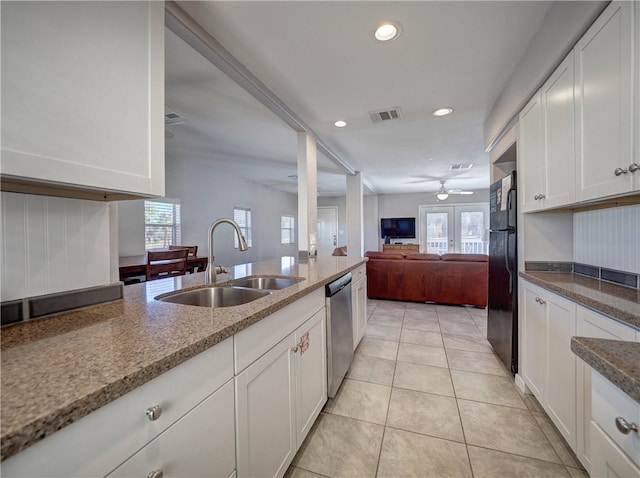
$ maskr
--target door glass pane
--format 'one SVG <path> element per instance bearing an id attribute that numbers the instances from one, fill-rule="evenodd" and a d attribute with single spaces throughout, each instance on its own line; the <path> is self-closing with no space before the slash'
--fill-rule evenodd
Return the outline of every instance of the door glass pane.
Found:
<path id="1" fill-rule="evenodd" d="M 466 253 L 487 254 L 486 246 L 488 244 L 484 241 L 485 221 L 484 213 L 481 211 L 465 211 L 460 213 L 461 252 Z"/>
<path id="2" fill-rule="evenodd" d="M 426 213 L 426 231 L 427 235 L 426 246 L 426 252 L 431 253 L 444 254 L 448 252 L 448 215 L 445 211 L 441 213 Z"/>

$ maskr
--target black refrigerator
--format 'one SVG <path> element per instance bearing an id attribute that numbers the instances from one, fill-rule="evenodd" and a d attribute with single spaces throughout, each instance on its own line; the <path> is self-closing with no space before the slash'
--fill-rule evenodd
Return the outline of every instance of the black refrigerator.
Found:
<path id="1" fill-rule="evenodd" d="M 518 372 L 518 353 L 517 260 L 516 222 L 517 214 L 516 171 L 512 173 L 491 185 L 490 192 L 490 218 L 489 255 L 488 308 L 487 338 L 495 352 L 513 374 Z"/>

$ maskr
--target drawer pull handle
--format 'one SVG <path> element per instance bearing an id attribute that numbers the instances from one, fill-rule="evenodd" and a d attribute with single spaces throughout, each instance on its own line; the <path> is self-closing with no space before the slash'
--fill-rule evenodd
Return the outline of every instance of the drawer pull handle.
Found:
<path id="1" fill-rule="evenodd" d="M 622 417 L 617 417 L 615 420 L 616 428 L 623 434 L 628 434 L 632 431 L 638 432 L 638 425 L 634 423 L 630 423 Z"/>
<path id="2" fill-rule="evenodd" d="M 161 470 L 153 470 L 148 473 L 147 478 L 163 478 L 163 471 Z"/>
<path id="3" fill-rule="evenodd" d="M 162 409 L 159 405 L 155 405 L 157 406 L 150 407 L 146 410 L 146 414 L 148 418 L 150 421 L 154 421 L 158 419 L 161 415 L 162 413 Z"/>
<path id="4" fill-rule="evenodd" d="M 628 173 L 627 169 L 623 169 L 619 167 L 614 170 L 614 172 L 615 176 L 619 176 L 623 174 L 627 174 Z"/>

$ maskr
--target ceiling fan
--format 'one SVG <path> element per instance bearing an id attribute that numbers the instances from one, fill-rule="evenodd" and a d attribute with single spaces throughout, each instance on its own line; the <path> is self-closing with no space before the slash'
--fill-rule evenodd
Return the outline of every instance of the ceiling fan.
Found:
<path id="1" fill-rule="evenodd" d="M 445 184 L 446 180 L 439 180 L 441 185 L 439 190 L 434 193 L 438 200 L 446 200 L 449 195 L 458 195 L 456 194 L 465 195 L 469 195 L 473 194 L 473 191 L 468 191 L 456 189 L 449 189 L 445 188 Z"/>

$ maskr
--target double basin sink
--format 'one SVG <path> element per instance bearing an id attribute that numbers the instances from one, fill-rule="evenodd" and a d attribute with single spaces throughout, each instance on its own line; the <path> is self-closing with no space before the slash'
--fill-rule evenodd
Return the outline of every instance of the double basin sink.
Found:
<path id="1" fill-rule="evenodd" d="M 275 290 L 280 290 L 296 284 L 305 279 L 296 277 L 280 277 L 254 276 L 231 281 L 228 285 L 220 286 L 207 286 L 182 292 L 173 293 L 155 298 L 160 301 L 204 307 L 227 307 L 245 304 L 271 294 Z"/>

